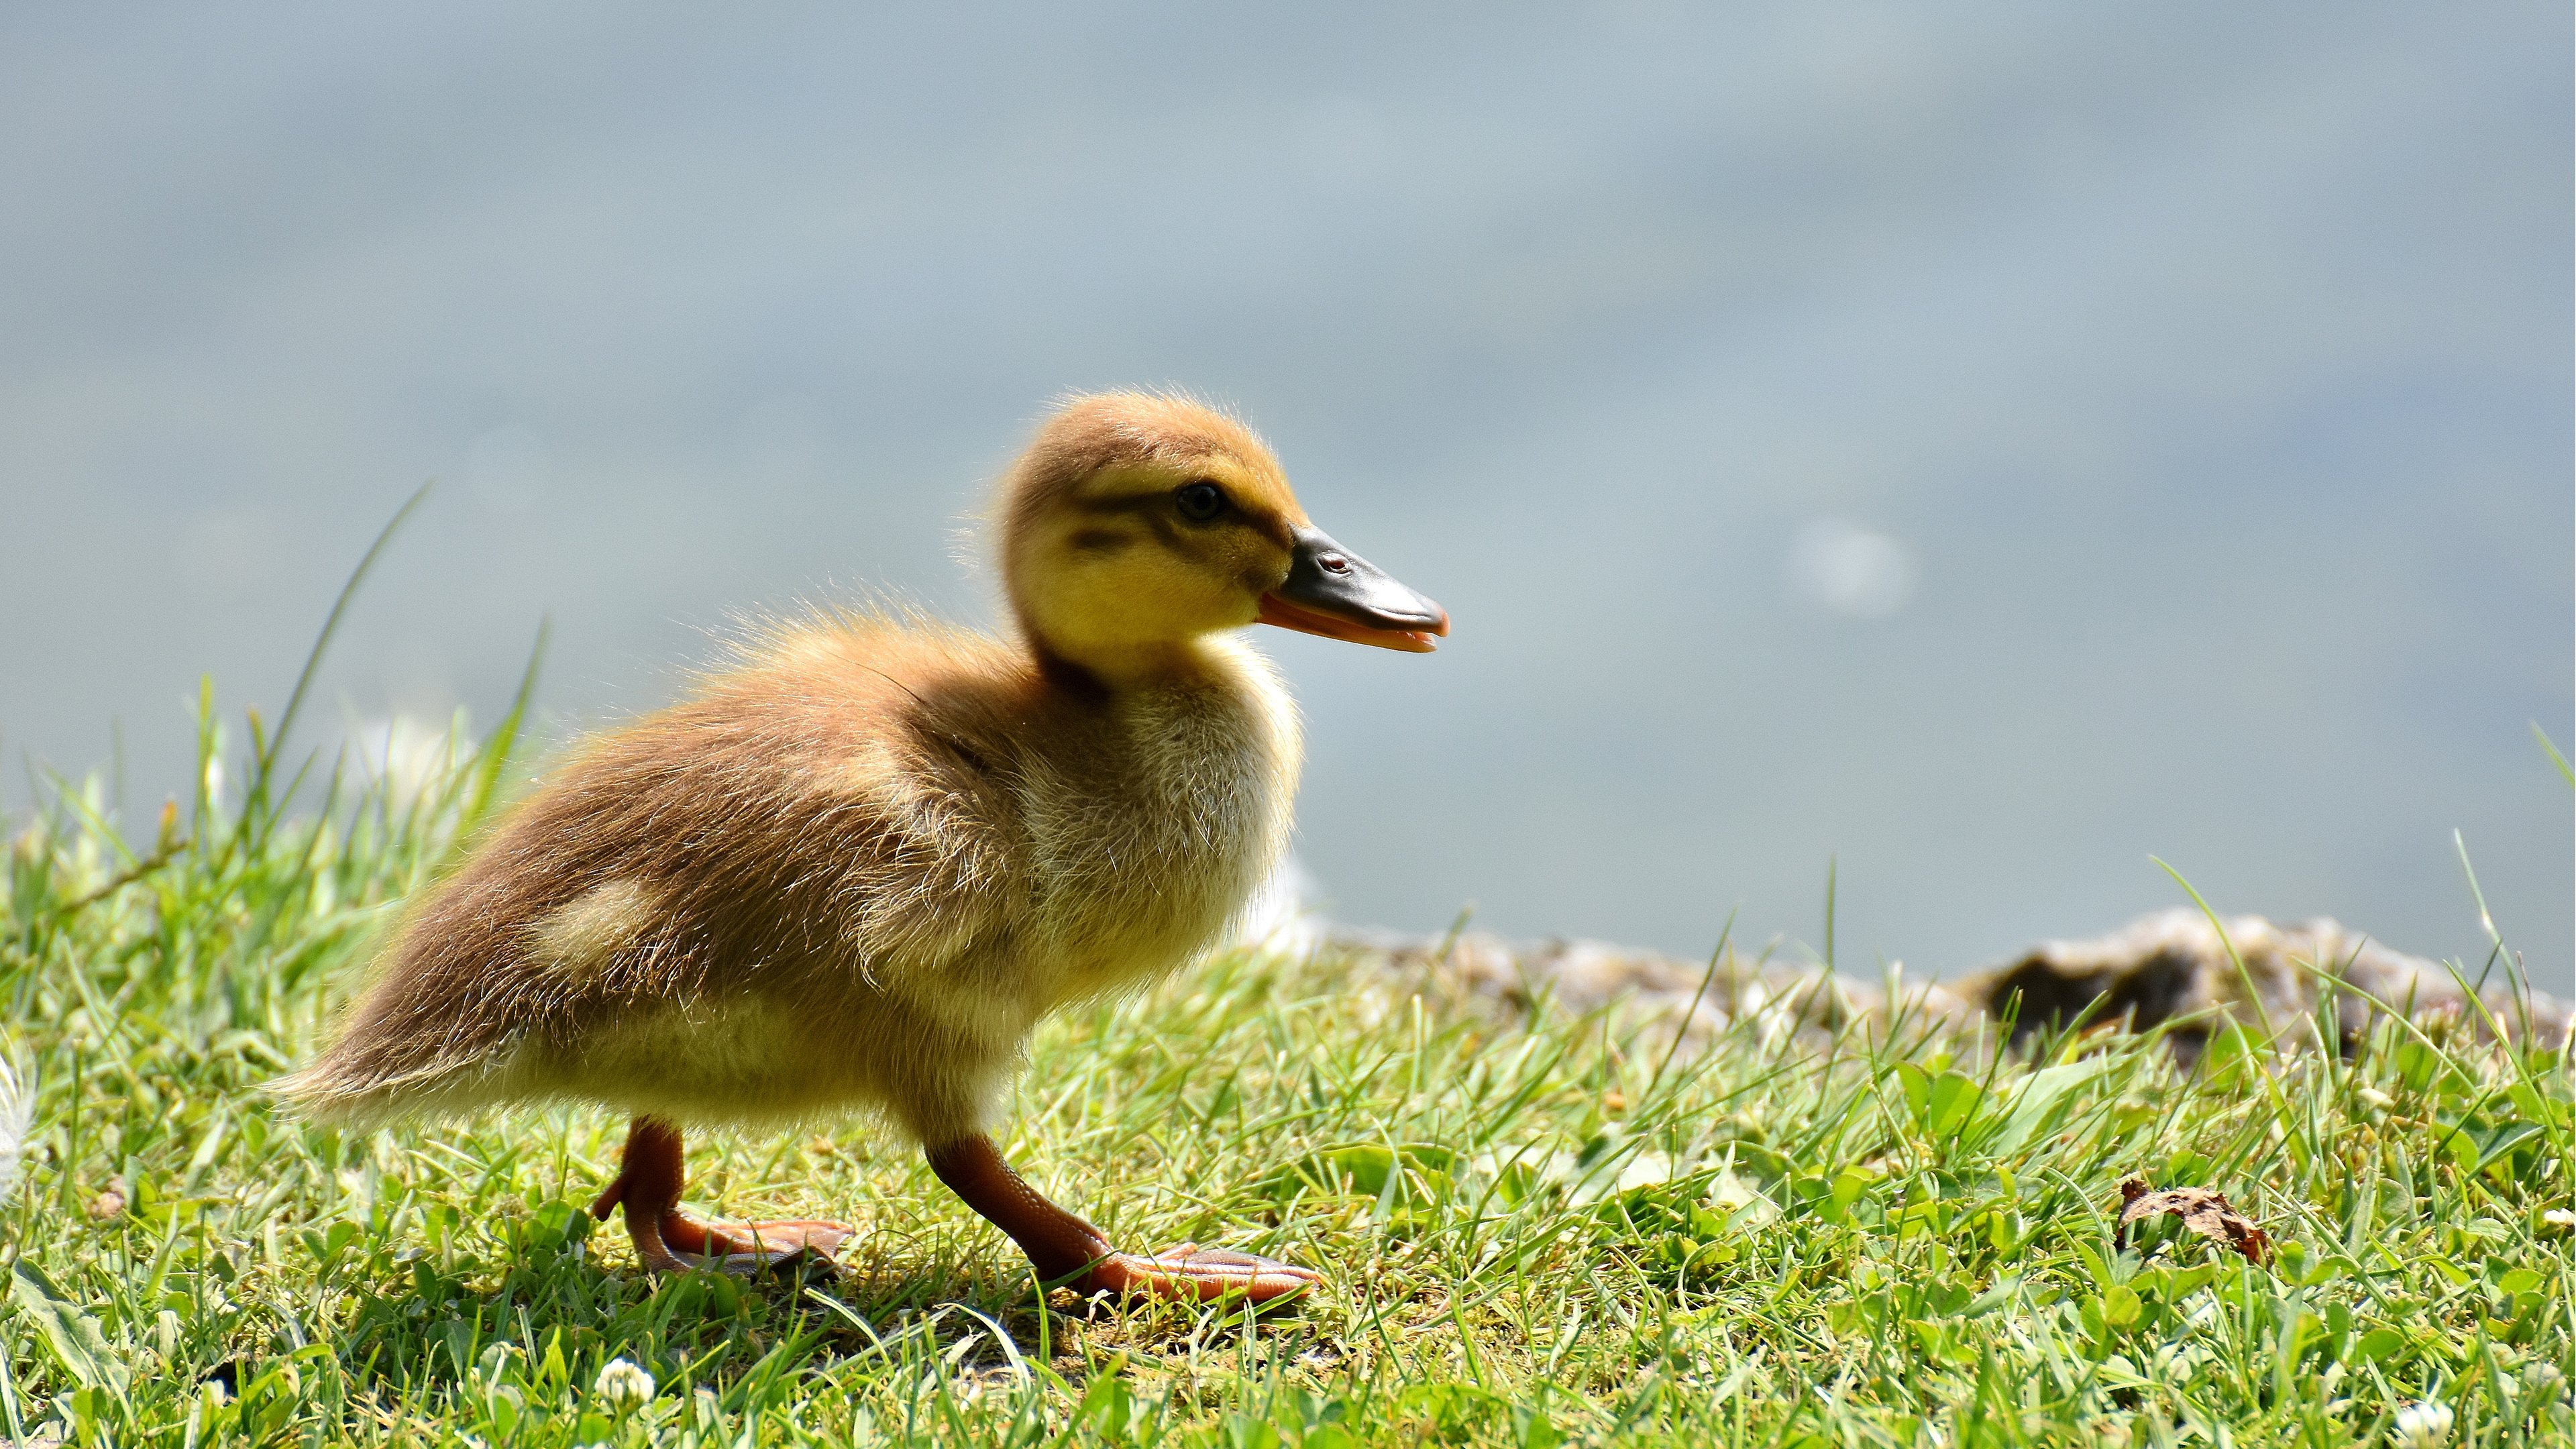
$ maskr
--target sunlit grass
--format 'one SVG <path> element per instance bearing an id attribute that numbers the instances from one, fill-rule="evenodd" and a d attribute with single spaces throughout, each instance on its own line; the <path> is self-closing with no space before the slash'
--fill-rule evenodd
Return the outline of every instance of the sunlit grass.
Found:
<path id="1" fill-rule="evenodd" d="M 916 1155 L 864 1133 L 702 1140 L 691 1200 L 719 1213 L 843 1217 L 864 1228 L 837 1282 L 648 1277 L 579 1208 L 608 1176 L 623 1124 L 598 1113 L 528 1114 L 361 1138 L 305 1129 L 260 1090 L 313 1046 L 377 929 L 493 795 L 500 757 L 464 738 L 417 789 L 313 777 L 291 792 L 265 730 L 228 755 L 209 704 L 201 748 L 240 779 L 131 832 L 75 787 L 13 821 L 0 985 L 33 1097 L 23 1180 L 0 1217 L 17 1264 L 1 1333 L 0 1424 L 12 1438 L 94 1444 L 462 1441 L 521 1445 L 911 1442 L 1304 1445 L 1447 1443 L 2341 1443 L 2375 1439 L 2419 1401 L 2450 1409 L 2454 1443 L 2568 1442 L 2571 1359 L 2569 1076 L 2563 1060 L 2384 1023 L 2356 1061 L 2218 1052 L 2196 1077 L 2176 1073 L 2157 1041 L 2090 1037 L 2025 1060 L 1994 1060 L 1974 1041 L 1889 1046 L 1858 1033 L 1819 1054 L 1754 1016 L 1701 1052 L 1670 1059 L 1650 1022 L 1421 997 L 1355 959 L 1229 953 L 1135 1002 L 1050 1023 L 1020 1092 L 1009 1151 L 1037 1182 L 1133 1247 L 1195 1239 L 1321 1267 L 1328 1288 L 1255 1324 L 1223 1309 L 1044 1310 L 1023 1259 L 933 1182 Z M 2109 1220 L 2125 1176 L 2221 1189 L 2285 1245 L 2259 1267 L 2160 1225 L 2123 1247 Z M 647 1369 L 659 1391 L 639 1408 L 600 1388 L 612 1359 Z"/>

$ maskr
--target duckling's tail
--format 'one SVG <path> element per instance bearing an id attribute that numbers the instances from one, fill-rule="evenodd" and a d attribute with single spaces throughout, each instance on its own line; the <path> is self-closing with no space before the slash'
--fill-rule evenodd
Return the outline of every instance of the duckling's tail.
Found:
<path id="1" fill-rule="evenodd" d="M 416 1118 L 459 1115 L 493 1100 L 493 1073 L 486 1062 L 433 1060 L 390 1070 L 345 1038 L 308 1066 L 267 1084 L 265 1090 L 288 1101 L 297 1115 L 316 1124 L 364 1132 Z"/>
<path id="2" fill-rule="evenodd" d="M 330 1045 L 301 1069 L 268 1084 L 267 1091 L 289 1102 L 298 1115 L 315 1123 L 364 1131 L 416 1117 L 453 1115 L 491 1102 L 517 1062 L 520 1044 L 498 1025 L 512 1018 L 509 973 L 477 969 L 481 962 L 434 950 L 442 938 L 414 930 L 397 939 L 378 967 L 378 975 L 347 1014 Z"/>
<path id="3" fill-rule="evenodd" d="M 402 1116 L 378 1095 L 342 1078 L 328 1057 L 264 1085 L 264 1092 L 285 1100 L 298 1117 L 316 1124 L 365 1130 L 386 1124 Z"/>
<path id="4" fill-rule="evenodd" d="M 288 1102 L 296 1115 L 315 1124 L 365 1131 L 391 1124 L 414 1114 L 403 1107 L 399 1094 L 387 1092 L 380 1085 L 351 1080 L 329 1055 L 295 1072 L 266 1084 L 265 1091 Z"/>

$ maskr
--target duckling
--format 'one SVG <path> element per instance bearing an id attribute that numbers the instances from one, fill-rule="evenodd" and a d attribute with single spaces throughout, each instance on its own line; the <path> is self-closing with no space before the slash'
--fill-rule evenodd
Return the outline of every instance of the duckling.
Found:
<path id="1" fill-rule="evenodd" d="M 837 1250 L 853 1229 L 824 1220 L 711 1223 L 681 1211 L 684 1127 L 779 1127 L 856 1112 L 918 1142 L 938 1179 L 1020 1245 L 1042 1279 L 1094 1292 L 1267 1301 L 1321 1281 L 1310 1269 L 1222 1249 L 1130 1253 L 1023 1181 L 999 1151 L 990 1124 L 1036 1024 L 1056 1008 L 1136 992 L 1212 947 L 1282 855 L 1301 755 L 1294 707 L 1273 668 L 1233 632 L 1255 622 L 1396 650 L 1432 652 L 1448 615 L 1315 528 L 1264 442 L 1236 419 L 1180 396 L 1116 393 L 1071 398 L 1001 479 L 993 515 L 1013 636 L 1004 639 L 907 615 L 853 614 L 771 629 L 676 707 L 590 741 L 413 907 L 328 1050 L 278 1085 L 312 1120 L 355 1128 L 516 1103 L 595 1102 L 632 1118 L 620 1168 L 592 1212 L 620 1210 L 640 1263 L 654 1272 L 686 1267 L 680 1256 Z"/>

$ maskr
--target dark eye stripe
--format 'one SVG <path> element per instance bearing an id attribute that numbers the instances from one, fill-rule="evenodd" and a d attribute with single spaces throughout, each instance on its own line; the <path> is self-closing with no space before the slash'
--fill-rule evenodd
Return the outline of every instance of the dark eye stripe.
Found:
<path id="1" fill-rule="evenodd" d="M 1158 512 L 1168 505 L 1169 494 L 1158 492 L 1097 499 L 1077 499 L 1073 505 L 1088 514 L 1101 517 L 1112 517 L 1130 514 Z"/>

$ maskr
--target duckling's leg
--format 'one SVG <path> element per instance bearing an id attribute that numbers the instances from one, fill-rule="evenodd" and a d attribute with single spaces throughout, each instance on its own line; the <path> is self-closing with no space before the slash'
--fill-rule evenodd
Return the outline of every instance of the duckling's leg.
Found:
<path id="1" fill-rule="evenodd" d="M 711 1256 L 751 1255 L 780 1256 L 805 1248 L 829 1257 L 854 1230 L 843 1224 L 817 1220 L 710 1223 L 681 1212 L 677 1206 L 685 1180 L 682 1135 L 674 1124 L 641 1115 L 632 1121 L 619 1175 L 592 1204 L 592 1215 L 604 1221 L 612 1209 L 623 1205 L 626 1224 L 643 1268 L 655 1272 L 683 1271 L 689 1266 L 677 1253 Z"/>
<path id="2" fill-rule="evenodd" d="M 926 1151 L 930 1167 L 952 1191 L 1021 1246 L 1044 1282 L 1065 1282 L 1085 1293 L 1135 1294 L 1204 1301 L 1232 1293 L 1258 1304 L 1320 1284 L 1322 1276 L 1310 1270 L 1252 1255 L 1185 1245 L 1153 1257 L 1117 1251 L 1095 1227 L 1044 1198 L 1012 1169 L 990 1137 L 979 1133 Z"/>

